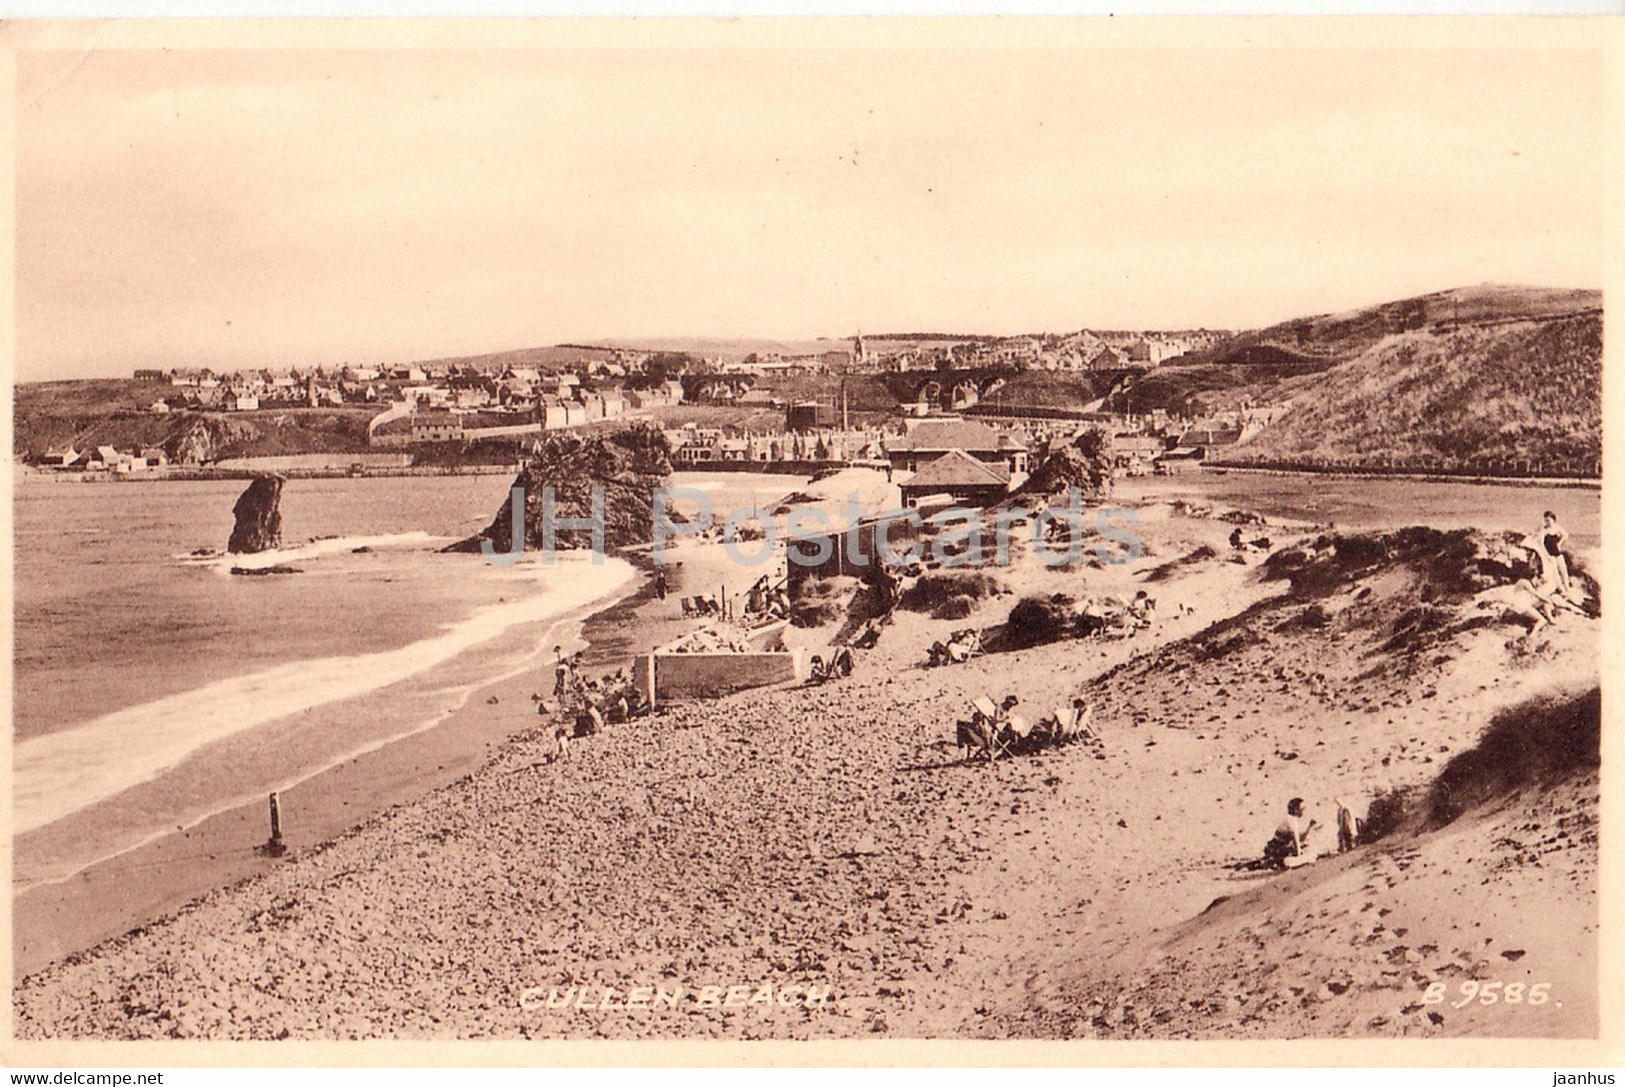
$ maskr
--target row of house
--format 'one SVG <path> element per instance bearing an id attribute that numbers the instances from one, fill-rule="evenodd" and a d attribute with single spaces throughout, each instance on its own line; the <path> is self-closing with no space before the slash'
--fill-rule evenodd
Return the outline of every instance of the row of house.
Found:
<path id="1" fill-rule="evenodd" d="M 161 447 L 153 446 L 121 451 L 110 445 L 100 445 L 82 451 L 70 446 L 50 449 L 33 461 L 38 466 L 65 472 L 105 472 L 122 475 L 139 473 L 169 465 L 169 459 Z"/>
<path id="2" fill-rule="evenodd" d="M 877 460 L 884 456 L 882 446 L 883 432 L 878 429 L 841 430 L 832 428 L 803 432 L 760 434 L 736 431 L 730 428 L 707 428 L 690 424 L 679 428 L 669 428 L 664 431 L 675 462 L 681 466 L 726 462 L 792 462 Z"/>
<path id="3" fill-rule="evenodd" d="M 681 382 L 670 380 L 635 392 L 614 387 L 614 380 L 628 376 L 629 366 L 622 362 L 595 360 L 584 368 L 585 376 L 610 382 L 609 390 L 583 395 L 583 374 L 568 372 L 553 374 L 529 367 L 509 367 L 494 373 L 467 366 L 404 365 L 392 367 L 345 366 L 330 372 L 319 368 L 305 375 L 295 369 L 283 375 L 256 369 L 217 374 L 208 368 L 137 371 L 138 379 L 167 382 L 172 391 L 137 406 L 158 414 L 179 410 L 248 411 L 275 408 L 386 404 L 403 401 L 421 408 L 461 411 L 504 410 L 538 412 L 577 401 L 592 411 L 591 396 L 624 403 L 600 407 L 593 418 L 614 418 L 628 407 L 657 407 L 683 401 Z"/>
<path id="4" fill-rule="evenodd" d="M 664 383 L 652 389 L 623 391 L 615 388 L 593 391 L 583 389 L 575 375 L 561 375 L 558 381 L 549 383 L 546 391 L 532 392 L 530 399 L 510 398 L 500 401 L 501 411 L 480 410 L 494 402 L 460 396 L 461 390 L 411 386 L 402 391 L 414 407 L 399 429 L 381 428 L 373 434 L 374 444 L 391 444 L 391 435 L 408 436 L 411 443 L 460 442 L 561 429 L 624 418 L 631 411 L 671 405 L 682 402 L 682 385 L 676 381 Z"/>

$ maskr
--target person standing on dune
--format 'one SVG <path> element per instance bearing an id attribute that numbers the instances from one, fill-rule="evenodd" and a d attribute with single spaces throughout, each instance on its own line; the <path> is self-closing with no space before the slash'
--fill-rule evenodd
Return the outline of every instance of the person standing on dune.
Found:
<path id="1" fill-rule="evenodd" d="M 1548 510 L 1543 513 L 1543 524 L 1536 535 L 1541 544 L 1543 563 L 1549 563 L 1553 568 L 1558 589 L 1566 594 L 1570 588 L 1570 574 L 1566 551 L 1569 533 L 1560 523 L 1555 512 Z"/>

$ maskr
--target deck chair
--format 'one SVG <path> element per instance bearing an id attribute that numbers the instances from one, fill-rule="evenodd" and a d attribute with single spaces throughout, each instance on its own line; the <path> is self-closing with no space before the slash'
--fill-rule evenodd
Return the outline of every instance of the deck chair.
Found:
<path id="1" fill-rule="evenodd" d="M 1070 739 L 1096 742 L 1100 739 L 1092 727 L 1093 703 L 1087 703 L 1081 710 L 1069 709 L 1072 719 L 1069 723 L 1068 732 Z"/>
<path id="2" fill-rule="evenodd" d="M 1000 727 L 997 720 L 997 708 L 987 696 L 979 696 L 971 701 L 972 716 L 969 721 L 958 721 L 957 736 L 958 745 L 966 750 L 965 761 L 970 761 L 979 755 L 991 764 L 997 754 L 997 735 Z"/>
<path id="3" fill-rule="evenodd" d="M 1015 733 L 1008 722 L 996 726 L 993 731 L 989 761 L 995 760 L 1000 757 L 1010 757 L 1014 755 L 1021 742 L 1022 738 Z"/>
<path id="4" fill-rule="evenodd" d="M 996 755 L 1000 753 L 1011 755 L 1031 748 L 1035 744 L 1037 729 L 1034 723 L 1021 713 L 1009 713 L 1002 728 L 999 732 L 996 742 Z"/>

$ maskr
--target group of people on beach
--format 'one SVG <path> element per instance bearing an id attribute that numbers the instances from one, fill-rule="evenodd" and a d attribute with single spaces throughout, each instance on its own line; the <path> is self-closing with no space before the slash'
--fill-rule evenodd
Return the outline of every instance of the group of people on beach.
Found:
<path id="1" fill-rule="evenodd" d="M 1554 621 L 1560 609 L 1584 615 L 1584 591 L 1572 574 L 1567 553 L 1568 532 L 1561 524 L 1553 511 L 1546 510 L 1540 528 L 1520 541 L 1530 564 L 1530 577 L 1518 582 L 1518 587 L 1532 597 L 1535 620 L 1531 634 Z"/>
<path id="2" fill-rule="evenodd" d="M 1096 758 L 1105 759 L 1103 742 L 1093 724 L 1092 706 L 1083 696 L 1075 696 L 1069 705 L 1059 706 L 1049 715 L 1033 720 L 1020 711 L 1020 698 L 1012 693 L 996 706 L 986 695 L 972 700 L 970 719 L 956 722 L 956 746 L 963 751 L 966 761 L 980 757 L 990 763 L 1002 755 L 1027 754 L 1046 748 L 1084 742 L 1093 749 Z"/>
<path id="3" fill-rule="evenodd" d="M 1228 538 L 1228 543 L 1234 554 L 1243 555 L 1254 552 L 1268 553 L 1272 546 L 1272 541 L 1267 537 L 1260 537 L 1250 541 L 1244 538 L 1242 527 L 1237 525 Z"/>
<path id="4" fill-rule="evenodd" d="M 538 714 L 554 716 L 555 759 L 567 758 L 570 739 L 595 734 L 607 724 L 625 721 L 648 714 L 652 708 L 646 695 L 639 689 L 625 667 L 598 677 L 588 677 L 582 672 L 580 652 L 565 657 L 561 646 L 554 646 L 555 676 L 551 702 L 539 694 L 532 695 Z"/>
<path id="5" fill-rule="evenodd" d="M 926 667 L 936 667 L 951 664 L 963 663 L 984 651 L 982 645 L 979 631 L 973 628 L 965 628 L 952 632 L 947 639 L 934 641 L 928 651 Z"/>
<path id="6" fill-rule="evenodd" d="M 679 598 L 684 618 L 714 618 L 732 621 L 741 621 L 748 627 L 789 617 L 791 606 L 786 584 L 782 579 L 776 586 L 765 574 L 751 585 L 744 595 L 744 606 L 742 614 L 736 613 L 736 604 L 720 592 Z M 661 599 L 666 598 L 662 590 Z"/>
<path id="7" fill-rule="evenodd" d="M 766 619 L 770 620 L 783 619 L 789 616 L 791 604 L 787 588 L 787 580 L 782 579 L 777 585 L 771 583 L 769 576 L 763 574 L 746 593 L 745 617 L 749 620 Z"/>
<path id="8" fill-rule="evenodd" d="M 1131 637 L 1139 631 L 1151 628 L 1158 620 L 1158 602 L 1142 588 L 1131 598 L 1115 595 L 1087 596 L 1079 603 L 1076 615 L 1078 631 L 1084 637 L 1105 637 L 1110 636 Z"/>
<path id="9" fill-rule="evenodd" d="M 854 659 L 851 649 L 843 646 L 836 649 L 826 661 L 822 655 L 814 654 L 809 663 L 808 685 L 815 685 L 834 680 L 843 679 L 851 674 L 854 666 Z"/>

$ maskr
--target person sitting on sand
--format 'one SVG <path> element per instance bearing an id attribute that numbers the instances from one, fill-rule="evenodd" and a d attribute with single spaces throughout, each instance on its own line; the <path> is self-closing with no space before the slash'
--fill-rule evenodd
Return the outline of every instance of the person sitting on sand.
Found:
<path id="1" fill-rule="evenodd" d="M 1475 598 L 1479 609 L 1489 609 L 1498 605 L 1506 609 L 1510 614 L 1528 622 L 1531 627 L 1525 636 L 1531 635 L 1550 623 L 1555 615 L 1555 607 L 1537 592 L 1532 582 L 1526 578 L 1519 580 L 1513 584 L 1496 586 L 1478 593 Z"/>
<path id="2" fill-rule="evenodd" d="M 1560 585 L 1557 565 L 1559 560 L 1546 553 L 1544 541 L 1536 537 L 1531 536 L 1522 538 L 1520 545 L 1525 548 L 1531 568 L 1532 577 L 1518 581 L 1515 586 L 1534 599 L 1534 608 L 1538 618 L 1531 633 L 1555 619 L 1558 607 L 1584 615 L 1584 609 L 1568 598 Z"/>
<path id="3" fill-rule="evenodd" d="M 1234 550 L 1242 550 L 1245 546 L 1241 527 L 1237 525 L 1229 537 L 1229 541 L 1230 547 Z"/>
<path id="4" fill-rule="evenodd" d="M 1278 827 L 1273 838 L 1265 845 L 1263 860 L 1265 868 L 1284 869 L 1287 865 L 1287 858 L 1305 856 L 1305 842 L 1311 830 L 1317 825 L 1315 821 L 1304 816 L 1304 799 L 1295 797 L 1290 800 L 1287 807 L 1287 816 Z"/>
<path id="5" fill-rule="evenodd" d="M 576 716 L 575 725 L 575 736 L 580 737 L 596 735 L 603 730 L 605 723 L 604 715 L 602 710 L 594 699 L 587 698 Z"/>

